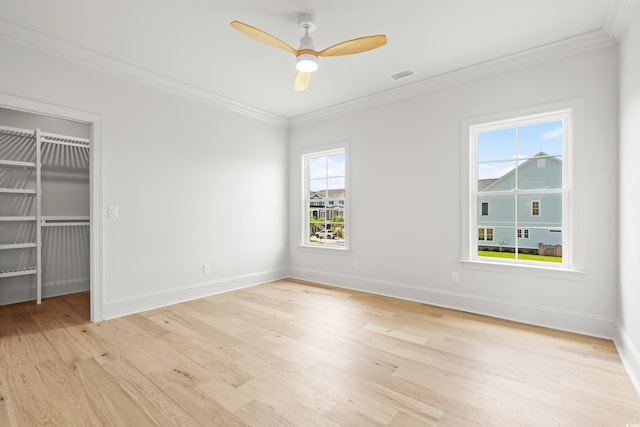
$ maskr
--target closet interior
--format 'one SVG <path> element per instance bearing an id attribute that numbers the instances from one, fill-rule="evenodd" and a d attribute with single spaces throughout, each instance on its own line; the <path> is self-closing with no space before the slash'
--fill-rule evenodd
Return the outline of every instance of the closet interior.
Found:
<path id="1" fill-rule="evenodd" d="M 39 304 L 44 297 L 90 290 L 90 188 L 89 179 L 90 157 L 90 142 L 88 138 L 51 133 L 38 129 L 25 129 L 0 125 L 0 305 L 34 300 Z"/>

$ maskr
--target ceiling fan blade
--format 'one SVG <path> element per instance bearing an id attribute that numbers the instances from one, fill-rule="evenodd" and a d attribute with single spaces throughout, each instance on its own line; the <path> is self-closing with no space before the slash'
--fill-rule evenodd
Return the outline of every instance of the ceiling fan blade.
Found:
<path id="1" fill-rule="evenodd" d="M 297 73 L 294 83 L 294 87 L 296 91 L 304 91 L 307 87 L 309 83 L 310 79 L 311 73 L 307 72 L 303 72 L 301 71 Z"/>
<path id="2" fill-rule="evenodd" d="M 233 20 L 230 25 L 237 30 L 242 33 L 252 38 L 257 41 L 264 43 L 273 47 L 279 48 L 294 54 L 298 51 L 291 46 L 272 35 L 254 27 L 236 20 Z"/>
<path id="3" fill-rule="evenodd" d="M 354 54 L 368 51 L 382 46 L 387 43 L 387 39 L 386 35 L 376 35 L 372 36 L 368 36 L 354 39 L 331 46 L 319 52 L 318 51 L 318 56 L 324 57 L 331 56 L 338 56 Z"/>

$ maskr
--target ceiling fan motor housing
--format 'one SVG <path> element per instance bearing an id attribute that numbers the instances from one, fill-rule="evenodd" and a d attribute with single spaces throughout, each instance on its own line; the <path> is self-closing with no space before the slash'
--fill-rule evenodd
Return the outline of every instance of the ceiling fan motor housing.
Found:
<path id="1" fill-rule="evenodd" d="M 300 26 L 305 27 L 305 35 L 300 40 L 300 46 L 298 50 L 302 52 L 296 56 L 296 67 L 298 71 L 307 72 L 314 72 L 318 67 L 317 54 L 316 56 L 312 38 L 309 34 L 310 31 L 314 31 L 311 28 L 315 29 L 315 25 L 309 21 L 302 21 L 303 13 L 300 17 Z"/>

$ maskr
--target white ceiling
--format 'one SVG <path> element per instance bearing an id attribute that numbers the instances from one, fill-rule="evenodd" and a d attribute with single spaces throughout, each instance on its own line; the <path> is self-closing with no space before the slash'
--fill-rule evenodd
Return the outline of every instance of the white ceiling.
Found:
<path id="1" fill-rule="evenodd" d="M 188 92 L 203 94 L 236 106 L 289 119 L 404 86 L 408 87 L 446 73 L 560 42 L 594 36 L 615 39 L 631 7 L 629 0 L 262 0 L 55 0 L 0 0 L 0 36 L 31 44 L 99 66 Z M 294 92 L 295 58 L 289 53 L 257 42 L 234 30 L 228 23 L 235 19 L 265 30 L 296 48 L 304 31 L 296 25 L 299 12 L 314 13 L 317 30 L 312 34 L 317 50 L 351 38 L 382 33 L 388 35 L 388 44 L 382 48 L 352 56 L 321 58 L 319 70 L 314 73 L 306 92 Z M 394 82 L 389 75 L 409 68 L 416 72 L 411 76 Z"/>

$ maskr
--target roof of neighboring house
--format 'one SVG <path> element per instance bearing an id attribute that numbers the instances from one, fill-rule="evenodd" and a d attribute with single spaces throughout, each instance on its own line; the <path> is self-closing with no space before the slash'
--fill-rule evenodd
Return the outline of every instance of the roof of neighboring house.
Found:
<path id="1" fill-rule="evenodd" d="M 310 192 L 310 198 L 313 199 L 345 199 L 345 189 L 332 189 L 330 190 L 325 190 L 314 192 Z"/>
<path id="2" fill-rule="evenodd" d="M 478 191 L 482 191 L 491 189 L 495 185 L 506 179 L 516 173 L 515 172 L 516 168 L 514 168 L 497 179 L 478 179 Z M 562 162 L 555 157 L 557 156 L 550 155 L 544 152 L 539 152 L 518 166 L 521 170 L 526 167 L 534 161 L 536 161 L 541 158 L 548 159 L 555 162 Z"/>
<path id="3" fill-rule="evenodd" d="M 488 179 L 479 179 L 478 182 L 478 191 L 482 191 L 483 189 L 497 181 L 500 178 L 492 178 Z"/>

